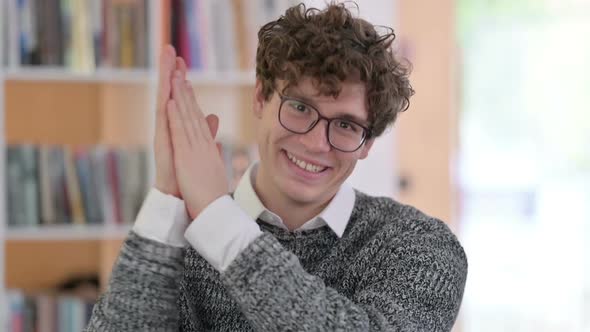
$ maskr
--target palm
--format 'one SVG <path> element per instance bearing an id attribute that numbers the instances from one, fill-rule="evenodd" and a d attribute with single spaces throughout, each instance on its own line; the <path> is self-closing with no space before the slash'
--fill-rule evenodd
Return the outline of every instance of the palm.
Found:
<path id="1" fill-rule="evenodd" d="M 182 195 L 178 184 L 174 161 L 174 152 L 171 139 L 170 130 L 170 124 L 166 109 L 167 102 L 171 99 L 172 83 L 173 71 L 177 70 L 181 72 L 184 79 L 186 79 L 187 66 L 182 58 L 176 56 L 176 52 L 172 46 L 166 45 L 162 51 L 160 60 L 159 81 L 154 142 L 154 146 L 156 173 L 156 189 L 162 192 L 182 199 Z M 218 117 L 209 114 L 206 118 L 212 137 L 215 138 L 218 126 Z"/>

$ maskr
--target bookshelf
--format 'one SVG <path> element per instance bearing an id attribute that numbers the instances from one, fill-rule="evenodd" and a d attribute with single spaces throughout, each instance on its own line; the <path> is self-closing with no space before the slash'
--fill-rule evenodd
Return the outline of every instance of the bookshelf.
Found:
<path id="1" fill-rule="evenodd" d="M 50 288 L 71 276 L 97 274 L 104 286 L 121 244 L 131 227 L 131 220 L 121 226 L 107 221 L 102 224 L 65 225 L 9 226 L 6 198 L 6 164 L 5 153 L 7 146 L 15 144 L 64 145 L 73 146 L 100 145 L 112 147 L 142 147 L 148 151 L 148 160 L 152 160 L 151 144 L 153 136 L 154 107 L 157 94 L 157 59 L 160 47 L 165 41 L 166 15 L 170 15 L 170 1 L 145 0 L 146 16 L 146 66 L 138 68 L 119 68 L 109 65 L 98 65 L 93 69 L 47 65 L 21 65 L 14 42 L 4 40 L 6 36 L 18 34 L 19 22 L 12 22 L 7 26 L 0 23 L 0 122 L 0 146 L 3 152 L 0 161 L 0 329 L 4 330 L 8 322 L 6 300 L 7 289 L 18 289 L 27 292 L 35 292 Z M 237 63 L 233 66 L 193 68 L 188 74 L 203 110 L 219 115 L 221 124 L 218 137 L 221 141 L 246 144 L 253 141 L 254 134 L 248 118 L 255 79 L 253 63 L 246 67 Z M 14 14 L 16 0 L 7 0 L 0 4 L 0 22 L 9 12 Z M 149 162 L 147 184 L 153 177 L 153 165 Z M 235 6 L 231 1 L 220 1 L 221 6 Z M 281 12 L 286 3 L 274 8 Z M 137 3 L 143 0 L 134 0 L 121 3 Z"/>
<path id="2" fill-rule="evenodd" d="M 8 309 L 6 301 L 5 280 L 5 236 L 6 230 L 5 185 L 5 154 L 0 152 L 0 329 L 4 330 L 8 330 Z M 0 133 L 4 133 L 4 92 L 5 70 L 5 44 L 4 40 L 6 24 L 0 24 L 0 115 Z M 0 151 L 5 151 L 5 138 L 3 134 L 0 135 Z M 5 5 L 0 5 L 0 19 L 5 18 Z"/>
<path id="3" fill-rule="evenodd" d="M 147 70 L 125 70 L 99 69 L 92 73 L 81 73 L 73 71 L 64 70 L 63 68 L 55 67 L 33 68 L 29 68 L 7 69 L 4 75 L 4 80 L 17 81 L 42 81 L 65 82 L 98 83 L 137 83 L 155 80 L 151 71 Z"/>
<path id="4" fill-rule="evenodd" d="M 43 226 L 12 228 L 7 228 L 5 235 L 5 240 L 10 241 L 58 241 L 81 240 L 88 240 L 92 241 L 97 240 L 117 239 L 125 237 L 131 228 L 131 225 L 126 224 L 124 225 L 67 225 Z"/>

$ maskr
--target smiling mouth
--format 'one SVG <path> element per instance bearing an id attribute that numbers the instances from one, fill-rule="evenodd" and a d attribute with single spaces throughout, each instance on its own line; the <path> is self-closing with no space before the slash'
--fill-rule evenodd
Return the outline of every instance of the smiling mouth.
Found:
<path id="1" fill-rule="evenodd" d="M 320 173 L 329 168 L 327 167 L 312 164 L 296 158 L 295 156 L 286 151 L 285 152 L 286 154 L 288 159 L 295 165 L 303 170 L 304 170 L 311 173 Z"/>

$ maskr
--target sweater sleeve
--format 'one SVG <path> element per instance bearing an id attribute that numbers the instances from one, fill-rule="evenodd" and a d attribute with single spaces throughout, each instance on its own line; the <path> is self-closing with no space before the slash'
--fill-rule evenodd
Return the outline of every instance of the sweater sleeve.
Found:
<path id="1" fill-rule="evenodd" d="M 394 252 L 393 246 L 381 248 L 374 266 L 368 267 L 370 277 L 363 278 L 363 283 L 350 298 L 325 285 L 323 280 L 306 272 L 294 254 L 284 249 L 272 235 L 266 233 L 257 239 L 233 262 L 222 276 L 228 290 L 238 302 L 242 311 L 256 330 L 273 331 L 444 331 L 450 331 L 455 320 L 460 305 L 467 272 L 467 262 L 463 251 L 458 242 L 448 243 L 436 240 L 429 240 L 404 247 L 403 252 Z M 418 258 L 406 255 L 413 252 L 420 254 Z"/>
<path id="2" fill-rule="evenodd" d="M 141 237 L 132 231 L 124 243 L 114 266 L 107 290 L 99 299 L 95 305 L 86 331 L 90 332 L 99 331 L 104 332 L 113 331 L 178 331 L 178 315 L 177 302 L 179 295 L 179 284 L 183 271 L 183 249 Z"/>

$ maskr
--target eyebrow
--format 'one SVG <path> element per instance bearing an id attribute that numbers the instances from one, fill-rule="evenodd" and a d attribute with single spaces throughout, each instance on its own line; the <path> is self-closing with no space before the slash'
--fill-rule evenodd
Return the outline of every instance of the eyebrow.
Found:
<path id="1" fill-rule="evenodd" d="M 305 96 L 294 89 L 286 89 L 282 94 L 287 97 L 295 99 L 311 106 L 319 112 L 318 107 L 315 102 L 311 99 Z M 357 123 L 364 127 L 368 128 L 369 126 L 366 120 L 364 120 L 352 114 L 339 112 L 335 116 L 330 118 L 335 118 L 347 120 Z"/>

